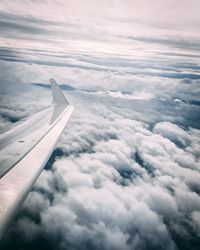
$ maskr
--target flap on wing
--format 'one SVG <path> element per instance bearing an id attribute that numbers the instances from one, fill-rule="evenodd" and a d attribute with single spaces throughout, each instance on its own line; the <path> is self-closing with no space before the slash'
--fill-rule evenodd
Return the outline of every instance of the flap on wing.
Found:
<path id="1" fill-rule="evenodd" d="M 51 87 L 52 91 L 53 101 L 54 104 L 58 104 L 66 106 L 69 104 L 65 97 L 60 88 L 54 79 L 50 79 Z"/>

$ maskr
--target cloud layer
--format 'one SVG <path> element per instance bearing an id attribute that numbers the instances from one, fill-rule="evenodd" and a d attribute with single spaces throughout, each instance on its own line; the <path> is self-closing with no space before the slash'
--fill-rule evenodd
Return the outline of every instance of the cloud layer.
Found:
<path id="1" fill-rule="evenodd" d="M 73 91 L 67 93 L 69 99 L 75 106 L 76 110 L 66 131 L 62 137 L 50 161 L 42 173 L 25 203 L 17 219 L 10 230 L 4 243 L 6 249 L 11 249 L 14 243 L 16 249 L 34 248 L 43 249 L 197 249 L 199 238 L 198 230 L 200 209 L 199 184 L 200 179 L 199 166 L 199 130 L 190 127 L 186 129 L 179 126 L 179 120 L 176 116 L 176 110 L 172 109 L 167 119 L 162 109 L 162 100 L 153 107 L 148 108 L 148 116 L 146 116 L 147 109 L 141 110 L 144 100 L 131 101 L 109 96 L 100 96 L 96 92 Z M 147 107 L 151 104 L 151 100 L 146 102 Z"/>

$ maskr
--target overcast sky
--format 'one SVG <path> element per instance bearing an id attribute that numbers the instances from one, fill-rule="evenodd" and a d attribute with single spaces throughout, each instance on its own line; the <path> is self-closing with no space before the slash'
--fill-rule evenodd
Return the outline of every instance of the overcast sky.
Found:
<path id="1" fill-rule="evenodd" d="M 148 50 L 154 49 L 159 50 L 163 45 L 180 47 L 187 43 L 198 44 L 200 37 L 199 26 L 200 28 L 199 12 L 200 4 L 198 0 L 179 0 L 175 1 L 155 0 L 136 0 L 126 1 L 118 0 L 94 1 L 90 0 L 78 1 L 53 1 L 49 0 L 45 1 L 14 1 L 3 0 L 0 4 L 0 10 L 1 34 L 2 38 L 1 43 L 3 45 L 9 41 L 17 46 L 26 46 L 30 47 L 35 46 L 41 48 L 53 47 L 56 51 L 64 48 L 86 50 L 94 50 L 98 52 L 130 53 L 134 50 L 140 49 L 142 45 Z M 45 39 L 45 43 L 41 42 Z"/>
<path id="2" fill-rule="evenodd" d="M 64 91 L 70 103 L 75 106 L 75 111 L 50 160 L 30 193 L 3 242 L 3 249 L 80 250 L 169 250 L 197 250 L 200 244 L 200 141 L 200 101 L 200 2 L 196 0 L 147 0 L 113 0 L 55 1 L 1 0 L 0 8 L 0 131 L 3 132 L 16 122 L 51 104 L 51 94 L 48 87 L 50 78 L 55 78 L 59 84 L 72 86 L 74 91 Z"/>

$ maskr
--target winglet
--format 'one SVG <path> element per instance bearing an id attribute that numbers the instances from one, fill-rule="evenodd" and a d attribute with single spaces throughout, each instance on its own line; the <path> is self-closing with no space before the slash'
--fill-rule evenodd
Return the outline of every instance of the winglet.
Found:
<path id="1" fill-rule="evenodd" d="M 54 104 L 58 104 L 67 106 L 69 104 L 67 100 L 62 92 L 60 88 L 54 79 L 50 79 L 51 87 L 52 91 L 53 101 Z"/>

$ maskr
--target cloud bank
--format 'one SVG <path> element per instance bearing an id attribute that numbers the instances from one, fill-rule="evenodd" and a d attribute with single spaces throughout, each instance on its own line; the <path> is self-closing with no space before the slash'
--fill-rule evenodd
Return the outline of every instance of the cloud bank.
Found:
<path id="1" fill-rule="evenodd" d="M 4 242 L 5 249 L 12 249 L 14 244 L 16 249 L 78 249 L 198 249 L 199 237 L 198 233 L 200 208 L 199 185 L 200 178 L 199 167 L 199 130 L 191 127 L 184 128 L 179 125 L 179 120 L 176 114 L 176 110 L 172 109 L 168 118 L 163 114 L 162 101 L 158 101 L 157 105 L 149 109 L 148 117 L 145 113 L 147 109 L 138 111 L 144 100 L 127 100 L 110 96 L 102 96 L 94 92 L 77 91 L 65 92 L 71 102 L 75 104 L 76 110 L 69 125 L 52 157 L 36 183 L 8 234 Z M 148 100 L 145 105 L 151 104 L 153 100 Z"/>

